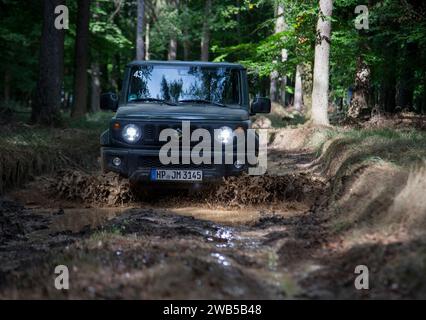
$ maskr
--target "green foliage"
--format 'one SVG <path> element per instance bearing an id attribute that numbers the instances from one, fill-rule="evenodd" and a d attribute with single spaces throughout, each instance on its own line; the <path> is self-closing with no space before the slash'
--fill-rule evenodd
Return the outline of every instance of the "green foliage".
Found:
<path id="1" fill-rule="evenodd" d="M 15 89 L 18 95 L 28 95 L 35 87 L 34 80 L 37 76 L 38 53 L 38 42 L 41 32 L 41 10 L 37 3 L 32 1 L 8 1 L 2 0 L 0 3 L 0 56 L 1 60 L 0 67 L 0 74 L 3 75 L 6 71 L 11 75 L 11 84 Z M 24 6 L 27 9 L 23 10 Z"/>
<path id="2" fill-rule="evenodd" d="M 210 58 L 214 61 L 240 62 L 247 67 L 252 83 L 266 88 L 270 73 L 275 70 L 290 79 L 287 91 L 291 94 L 296 64 L 312 66 L 316 39 L 316 26 L 319 10 L 317 0 L 212 0 L 211 14 L 205 15 L 205 2 L 201 0 L 145 0 L 145 18 L 150 26 L 150 59 L 166 60 L 170 38 L 175 36 L 178 42 L 177 59 L 184 59 L 184 45 L 189 60 L 199 60 L 203 24 L 207 23 L 210 30 Z M 412 0 L 385 0 L 369 2 L 369 30 L 356 30 L 354 24 L 356 17 L 355 8 L 360 2 L 356 0 L 334 0 L 332 24 L 331 69 L 331 99 L 344 98 L 355 79 L 357 58 L 362 57 L 371 70 L 371 86 L 376 93 L 388 83 L 400 86 L 409 69 L 417 110 L 426 110 L 425 90 L 426 84 L 426 7 L 424 3 Z M 4 88 L 7 74 L 12 75 L 9 85 L 12 89 L 13 99 L 28 103 L 34 90 L 38 75 L 38 57 L 42 20 L 42 6 L 38 1 L 0 0 L 0 84 Z M 99 64 L 102 72 L 101 81 L 103 90 L 119 89 L 124 65 L 135 58 L 136 20 L 137 0 L 117 1 L 93 0 L 91 5 L 90 38 L 91 60 Z M 67 1 L 70 12 L 70 29 L 66 31 L 65 44 L 65 63 L 64 92 L 72 95 L 77 9 L 77 2 Z M 285 6 L 285 31 L 275 34 L 276 9 L 279 4 Z M 282 49 L 289 53 L 286 62 L 281 59 Z M 416 51 L 414 58 L 408 54 L 411 47 Z"/>

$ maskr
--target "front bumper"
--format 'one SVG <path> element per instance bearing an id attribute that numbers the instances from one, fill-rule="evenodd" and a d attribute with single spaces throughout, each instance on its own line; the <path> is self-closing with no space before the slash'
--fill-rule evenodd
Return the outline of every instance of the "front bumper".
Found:
<path id="1" fill-rule="evenodd" d="M 198 165 L 194 164 L 164 165 L 160 162 L 158 150 L 128 149 L 123 148 L 101 147 L 101 154 L 102 169 L 106 172 L 110 171 L 118 173 L 123 176 L 128 178 L 132 181 L 151 181 L 150 174 L 152 168 L 161 169 L 192 170 L 203 170 L 203 182 L 212 182 L 220 180 L 222 177 L 233 176 L 237 176 L 248 171 L 247 164 L 238 169 L 232 164 L 224 164 L 225 155 L 222 153 L 222 164 L 202 164 Z M 117 157 L 121 159 L 121 164 L 118 166 L 113 163 L 113 159 Z M 238 159 L 238 154 L 234 154 L 234 160 Z"/>

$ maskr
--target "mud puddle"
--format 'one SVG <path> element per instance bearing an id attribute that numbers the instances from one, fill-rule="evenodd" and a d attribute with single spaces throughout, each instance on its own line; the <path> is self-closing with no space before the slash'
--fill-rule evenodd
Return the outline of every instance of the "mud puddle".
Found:
<path id="1" fill-rule="evenodd" d="M 55 232 L 68 231 L 75 233 L 85 229 L 95 229 L 108 221 L 121 214 L 127 209 L 124 208 L 72 208 L 68 209 L 49 210 L 41 209 L 32 209 L 33 213 L 37 215 L 51 215 L 51 222 L 49 226 L 49 232 Z"/>
<path id="2" fill-rule="evenodd" d="M 229 178 L 217 190 L 197 195 L 168 194 L 138 200 L 126 182 L 112 175 L 99 176 L 74 172 L 66 172 L 47 183 L 41 197 L 34 196 L 39 190 L 31 187 L 13 195 L 14 202 L 9 202 L 0 209 L 4 218 L 21 223 L 22 237 L 1 237 L 0 257 L 5 263 L 0 265 L 0 298 L 101 298 L 156 299 L 279 299 L 305 296 L 298 284 L 298 276 L 292 265 L 303 257 L 307 246 L 309 251 L 314 245 L 305 243 L 314 240 L 295 240 L 299 235 L 301 227 L 298 221 L 303 220 L 324 188 L 324 183 L 302 172 L 279 176 Z M 54 268 L 58 265 L 68 266 L 70 273 L 70 291 L 59 291 L 54 288 Z M 27 207 L 13 207 L 16 202 L 27 203 Z M 309 264 L 302 272 L 310 272 Z M 53 200 L 50 194 L 57 194 Z M 102 204 L 110 207 L 101 208 Z M 12 235 L 16 230 L 9 230 Z"/>
<path id="3" fill-rule="evenodd" d="M 155 208 L 145 209 L 136 208 L 104 209 L 83 208 L 79 209 L 68 209 L 58 212 L 36 209 L 31 213 L 44 221 L 44 228 L 30 231 L 22 241 L 7 241 L 3 247 L 2 259 L 13 262 L 0 267 L 0 275 L 6 285 L 0 287 L 0 297 L 31 298 L 150 298 L 165 299 L 169 298 L 184 299 L 188 298 L 269 299 L 279 299 L 293 297 L 299 293 L 299 288 L 289 272 L 280 266 L 278 253 L 281 243 L 270 237 L 276 234 L 284 235 L 287 231 L 287 225 L 266 226 L 264 217 L 260 225 L 253 227 L 265 213 L 253 213 L 244 221 L 238 218 L 239 211 L 224 210 L 216 212 L 218 222 L 226 220 L 226 224 L 209 220 L 214 210 L 206 213 L 199 208 L 180 208 L 176 210 Z M 72 285 L 70 291 L 62 292 L 55 289 L 52 281 L 54 267 L 60 264 L 69 266 Z M 229 218 L 233 212 L 238 216 L 236 222 Z M 195 218 L 200 211 L 204 220 Z"/>
<path id="4" fill-rule="evenodd" d="M 80 248 L 87 248 L 92 258 L 109 262 L 111 276 L 114 280 L 112 284 L 98 283 L 98 288 L 91 291 L 90 297 L 97 297 L 111 291 L 119 297 L 122 293 L 121 288 L 131 289 L 132 298 L 154 298 L 201 299 L 205 298 L 230 299 L 279 299 L 292 297 L 298 293 L 297 286 L 289 273 L 279 266 L 278 250 L 280 246 L 275 243 L 266 241 L 271 230 L 265 229 L 260 231 L 248 225 L 239 225 L 231 226 L 187 216 L 173 214 L 167 211 L 132 209 L 110 221 L 96 232 L 84 243 L 79 243 Z M 94 264 L 79 264 L 80 283 L 96 281 L 96 275 L 91 272 Z M 276 231 L 284 232 L 285 226 L 272 228 Z M 80 287 L 79 295 L 85 289 Z"/>

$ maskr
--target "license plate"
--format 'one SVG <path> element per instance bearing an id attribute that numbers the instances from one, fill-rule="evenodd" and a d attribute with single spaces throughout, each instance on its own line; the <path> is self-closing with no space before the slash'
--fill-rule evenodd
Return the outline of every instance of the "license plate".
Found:
<path id="1" fill-rule="evenodd" d="M 201 170 L 182 170 L 162 169 L 151 169 L 151 180 L 154 181 L 202 181 L 203 175 Z"/>

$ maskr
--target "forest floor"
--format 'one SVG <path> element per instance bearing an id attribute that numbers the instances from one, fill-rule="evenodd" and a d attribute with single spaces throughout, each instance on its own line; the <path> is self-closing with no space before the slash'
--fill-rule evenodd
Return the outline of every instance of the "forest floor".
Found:
<path id="1" fill-rule="evenodd" d="M 426 238 L 424 233 L 426 221 L 426 171 L 423 166 L 426 155 L 426 135 L 423 131 L 401 128 L 371 128 L 362 130 L 347 128 L 314 128 L 300 126 L 292 128 L 271 129 L 268 159 L 268 174 L 262 177 L 245 177 L 228 179 L 220 187 L 194 193 L 165 190 L 153 191 L 142 197 L 130 189 L 127 181 L 112 174 L 100 174 L 95 169 L 77 167 L 41 175 L 17 188 L 12 188 L 0 197 L 0 298 L 56 298 L 227 299 L 261 299 L 312 298 L 317 299 L 426 298 Z M 56 265 L 67 265 L 70 272 L 70 289 L 59 291 L 54 286 Z M 358 264 L 369 267 L 369 290 L 357 290 L 354 285 Z M 73 134 L 75 140 L 84 135 Z"/>

